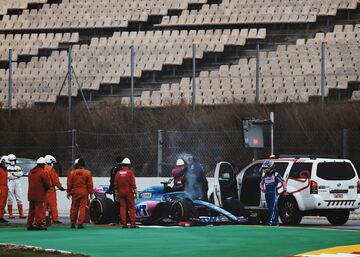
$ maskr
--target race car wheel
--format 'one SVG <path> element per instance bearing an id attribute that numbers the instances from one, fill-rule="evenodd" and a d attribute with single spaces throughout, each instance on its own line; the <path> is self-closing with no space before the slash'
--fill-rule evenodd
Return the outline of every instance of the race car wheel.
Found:
<path id="1" fill-rule="evenodd" d="M 292 197 L 288 197 L 282 201 L 280 201 L 279 206 L 279 215 L 282 222 L 286 225 L 297 225 L 301 222 L 302 218 L 302 216 L 300 212 L 297 204 L 295 200 L 296 199 L 290 198 Z"/>
<path id="2" fill-rule="evenodd" d="M 114 203 L 111 199 L 104 197 L 95 197 L 91 202 L 89 208 L 89 213 L 91 221 L 96 224 L 106 224 L 110 223 L 114 221 Z"/>
<path id="3" fill-rule="evenodd" d="M 224 209 L 236 216 L 244 216 L 244 208 L 243 204 L 239 200 L 232 198 L 227 198 L 224 202 Z"/>
<path id="4" fill-rule="evenodd" d="M 170 209 L 170 216 L 173 220 L 178 222 L 181 221 L 187 221 L 192 218 L 197 218 L 196 212 L 195 208 L 190 200 L 186 199 L 183 199 L 172 202 Z"/>
<path id="5" fill-rule="evenodd" d="M 328 220 L 331 224 L 336 226 L 343 225 L 348 221 L 350 213 L 349 210 L 334 210 L 326 215 L 326 216 Z"/>

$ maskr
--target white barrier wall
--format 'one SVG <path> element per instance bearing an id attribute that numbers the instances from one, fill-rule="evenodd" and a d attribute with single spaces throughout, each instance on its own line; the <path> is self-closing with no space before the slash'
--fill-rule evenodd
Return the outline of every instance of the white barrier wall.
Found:
<path id="1" fill-rule="evenodd" d="M 147 187 L 155 185 L 160 185 L 160 182 L 169 180 L 169 178 L 161 177 L 140 177 L 136 178 L 136 182 L 139 192 Z M 66 198 L 66 191 L 62 192 L 58 190 L 57 193 L 57 200 L 59 215 L 69 215 L 71 201 Z M 24 207 L 27 212 L 28 209 L 27 193 L 28 189 L 28 177 L 22 177 L 21 180 L 22 185 L 23 197 Z M 94 177 L 93 179 L 95 187 L 101 185 L 109 185 L 109 177 Z M 60 180 L 64 188 L 66 188 L 66 177 L 61 177 Z M 211 188 L 213 182 L 213 178 L 208 178 L 209 188 Z M 16 204 L 14 204 L 14 207 L 17 208 Z"/>

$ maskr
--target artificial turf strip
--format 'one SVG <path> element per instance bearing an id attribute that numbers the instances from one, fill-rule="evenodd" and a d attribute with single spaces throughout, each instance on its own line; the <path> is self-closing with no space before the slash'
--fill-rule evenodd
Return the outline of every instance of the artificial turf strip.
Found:
<path id="1" fill-rule="evenodd" d="M 118 227 L 104 227 L 88 226 L 84 229 L 76 230 L 63 226 L 51 226 L 48 231 L 27 231 L 23 228 L 0 228 L 0 243 L 9 243 L 31 245 L 46 248 L 58 249 L 93 256 L 101 256 L 164 257 L 173 256 L 230 257 L 234 256 L 253 257 L 281 257 L 336 246 L 358 244 L 360 240 L 360 231 L 327 230 L 299 228 L 252 226 L 223 226 L 189 227 L 153 228 L 125 229 Z"/>

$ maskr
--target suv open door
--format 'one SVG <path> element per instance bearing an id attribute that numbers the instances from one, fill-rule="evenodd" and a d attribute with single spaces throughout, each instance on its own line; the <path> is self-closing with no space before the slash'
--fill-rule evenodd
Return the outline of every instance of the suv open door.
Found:
<path id="1" fill-rule="evenodd" d="M 237 193 L 236 180 L 234 172 L 234 170 L 231 164 L 227 162 L 219 162 L 216 166 L 214 177 L 214 201 L 215 205 L 222 206 L 225 200 L 226 199 L 230 197 L 238 199 L 237 198 Z"/>

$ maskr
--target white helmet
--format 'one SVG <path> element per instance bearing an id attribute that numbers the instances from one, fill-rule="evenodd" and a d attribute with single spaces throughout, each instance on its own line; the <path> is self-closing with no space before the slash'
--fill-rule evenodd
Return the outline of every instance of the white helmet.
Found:
<path id="1" fill-rule="evenodd" d="M 124 158 L 121 163 L 121 164 L 130 165 L 131 163 L 130 159 L 128 158 Z"/>
<path id="2" fill-rule="evenodd" d="M 183 159 L 179 158 L 178 160 L 177 158 L 176 165 L 177 166 L 181 166 L 185 165 L 185 163 Z"/>
<path id="3" fill-rule="evenodd" d="M 8 157 L 9 156 L 5 155 L 1 157 L 0 162 L 3 163 L 8 164 L 9 162 Z"/>
<path id="4" fill-rule="evenodd" d="M 51 155 L 47 155 L 44 157 L 47 164 L 51 164 L 56 163 L 56 159 Z"/>
<path id="5" fill-rule="evenodd" d="M 15 165 L 16 163 L 16 159 L 17 159 L 15 155 L 13 154 L 9 154 L 8 156 L 8 160 L 11 165 Z"/>
<path id="6" fill-rule="evenodd" d="M 41 157 L 37 159 L 36 163 L 39 164 L 45 164 L 46 162 L 44 157 Z"/>

